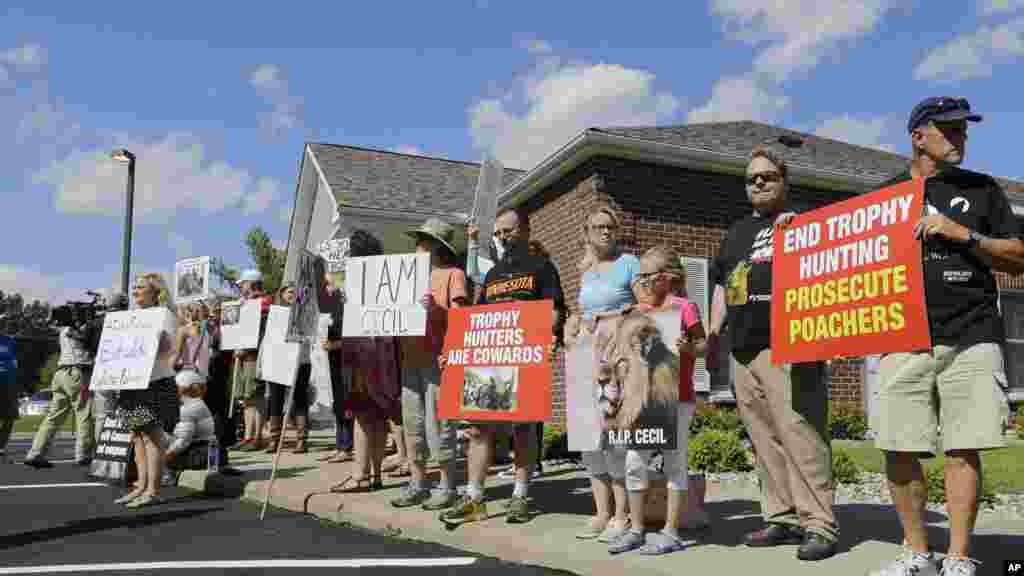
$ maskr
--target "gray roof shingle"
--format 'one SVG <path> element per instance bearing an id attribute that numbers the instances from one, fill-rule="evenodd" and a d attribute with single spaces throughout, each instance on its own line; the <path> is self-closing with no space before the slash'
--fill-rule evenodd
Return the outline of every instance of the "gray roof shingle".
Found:
<path id="1" fill-rule="evenodd" d="M 346 206 L 429 213 L 467 213 L 471 211 L 480 168 L 480 164 L 333 144 L 312 143 L 308 144 L 337 199 L 339 206 Z M 506 167 L 503 174 L 504 185 L 508 186 L 524 172 Z"/>

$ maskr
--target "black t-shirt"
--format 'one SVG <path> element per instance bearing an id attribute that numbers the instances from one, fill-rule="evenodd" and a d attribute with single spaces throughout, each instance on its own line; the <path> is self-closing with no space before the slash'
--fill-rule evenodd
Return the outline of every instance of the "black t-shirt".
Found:
<path id="1" fill-rule="evenodd" d="M 770 323 L 771 315 L 773 228 L 774 218 L 752 214 L 734 224 L 728 231 L 720 246 L 718 254 L 713 261 L 710 276 L 713 285 L 721 285 L 725 289 L 728 321 L 733 350 L 737 352 L 757 353 L 770 347 Z"/>
<path id="2" fill-rule="evenodd" d="M 998 286 L 990 267 L 963 243 L 933 238 L 923 248 L 923 258 L 926 302 L 933 345 L 970 345 L 987 342 L 1001 343 L 1004 338 L 1004 330 L 998 307 Z M 928 214 L 940 213 L 960 224 L 983 235 L 996 238 L 1020 237 L 1021 231 L 1003 190 L 991 176 L 957 168 L 953 168 L 925 180 L 925 209 Z M 906 172 L 881 185 L 884 187 L 912 179 L 910 173 Z"/>
<path id="3" fill-rule="evenodd" d="M 484 280 L 478 304 L 482 305 L 514 301 L 553 300 L 555 309 L 561 312 L 565 308 L 563 292 L 558 271 L 550 259 L 542 256 L 528 255 L 519 260 L 511 262 L 504 258 L 488 271 Z"/>

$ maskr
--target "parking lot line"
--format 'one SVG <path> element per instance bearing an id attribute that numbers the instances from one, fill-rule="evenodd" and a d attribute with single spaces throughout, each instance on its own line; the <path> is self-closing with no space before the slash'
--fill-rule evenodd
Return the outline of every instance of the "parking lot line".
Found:
<path id="1" fill-rule="evenodd" d="M 309 568 L 377 568 L 383 567 L 416 568 L 470 566 L 478 560 L 473 557 L 440 558 L 367 558 L 295 560 L 291 559 L 259 560 L 193 561 L 95 564 L 73 564 L 42 566 L 29 566 L 0 568 L 0 575 L 9 574 L 43 574 L 84 572 L 143 571 L 169 569 L 226 569 Z"/>
<path id="2" fill-rule="evenodd" d="M 0 486 L 0 490 L 11 490 L 37 488 L 55 488 L 60 487 L 64 488 L 77 487 L 98 487 L 109 486 L 108 484 L 97 482 L 86 482 L 82 483 L 66 483 L 44 484 L 9 485 Z"/>

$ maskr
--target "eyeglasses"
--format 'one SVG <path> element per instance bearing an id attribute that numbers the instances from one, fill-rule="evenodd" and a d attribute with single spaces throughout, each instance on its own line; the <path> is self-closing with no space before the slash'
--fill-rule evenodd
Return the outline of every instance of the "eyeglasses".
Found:
<path id="1" fill-rule="evenodd" d="M 663 269 L 655 272 L 637 274 L 633 282 L 634 285 L 642 287 L 648 287 L 660 279 L 660 275 L 664 273 Z"/>
<path id="2" fill-rule="evenodd" d="M 596 225 L 590 225 L 590 229 L 596 231 L 613 231 L 617 228 L 615 225 L 607 224 L 600 224 Z"/>
<path id="3" fill-rule="evenodd" d="M 759 179 L 763 180 L 766 183 L 774 183 L 779 182 L 783 179 L 781 173 L 774 171 L 767 171 L 752 174 L 747 176 L 746 181 L 747 185 L 755 185 Z"/>

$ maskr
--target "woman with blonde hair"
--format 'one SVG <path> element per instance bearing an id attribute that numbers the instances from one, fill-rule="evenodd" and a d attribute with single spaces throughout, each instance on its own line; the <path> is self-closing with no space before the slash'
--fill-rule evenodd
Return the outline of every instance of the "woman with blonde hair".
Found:
<path id="1" fill-rule="evenodd" d="M 172 431 L 178 419 L 179 406 L 173 368 L 174 352 L 173 335 L 162 332 L 157 360 L 147 389 L 121 391 L 118 403 L 118 409 L 131 434 L 138 476 L 138 482 L 134 490 L 114 501 L 130 508 L 137 508 L 157 503 L 161 477 L 161 468 L 165 460 L 164 450 L 161 446 L 163 433 Z M 161 275 L 157 273 L 145 273 L 136 279 L 132 292 L 135 308 L 144 309 L 162 306 L 173 312 L 167 287 Z"/>
<path id="2" fill-rule="evenodd" d="M 608 206 L 600 206 L 589 213 L 583 227 L 584 255 L 577 266 L 582 276 L 578 300 L 581 312 L 570 317 L 565 330 L 566 345 L 570 347 L 579 333 L 600 334 L 611 326 L 604 318 L 617 314 L 635 301 L 630 287 L 639 269 L 639 261 L 634 255 L 623 253 L 617 237 L 619 220 L 614 210 Z M 625 482 L 625 450 L 616 448 L 604 448 L 582 454 L 589 473 L 596 506 L 596 515 L 575 535 L 580 539 L 596 539 L 603 543 L 612 544 L 629 531 L 629 518 L 627 514 L 627 496 Z M 614 502 L 614 517 L 609 505 Z M 600 357 L 595 357 L 594 362 L 600 362 Z"/>

